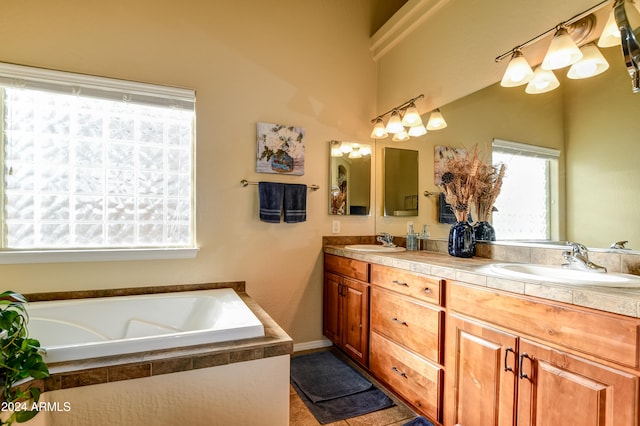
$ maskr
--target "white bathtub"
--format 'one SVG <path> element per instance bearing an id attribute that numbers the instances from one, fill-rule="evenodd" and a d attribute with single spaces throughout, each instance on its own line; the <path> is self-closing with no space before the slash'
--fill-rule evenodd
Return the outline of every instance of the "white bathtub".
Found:
<path id="1" fill-rule="evenodd" d="M 46 353 L 44 359 L 48 363 L 117 355 L 251 338 L 264 336 L 264 326 L 233 289 L 225 288 L 212 290 L 117 297 L 38 302 L 29 303 L 27 310 L 29 315 L 28 327 L 30 336 L 39 340 Z"/>

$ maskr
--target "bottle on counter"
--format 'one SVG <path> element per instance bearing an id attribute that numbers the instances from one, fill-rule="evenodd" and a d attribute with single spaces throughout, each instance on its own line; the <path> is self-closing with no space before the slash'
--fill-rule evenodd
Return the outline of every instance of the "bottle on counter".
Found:
<path id="1" fill-rule="evenodd" d="M 411 250 L 413 251 L 418 250 L 418 246 L 417 235 L 414 231 L 414 230 L 412 223 L 409 227 L 409 232 L 406 237 L 406 248 L 407 250 Z"/>
<path id="2" fill-rule="evenodd" d="M 429 239 L 430 235 L 427 229 L 427 225 L 425 224 L 424 223 L 423 228 L 421 233 L 417 235 L 418 250 L 427 250 L 427 240 Z"/>

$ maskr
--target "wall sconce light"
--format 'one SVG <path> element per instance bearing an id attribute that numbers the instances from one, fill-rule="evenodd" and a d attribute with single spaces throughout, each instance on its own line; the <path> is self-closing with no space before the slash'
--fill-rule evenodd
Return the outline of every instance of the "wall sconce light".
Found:
<path id="1" fill-rule="evenodd" d="M 440 125 L 431 127 L 429 123 L 426 128 L 423 123 L 420 114 L 415 105 L 415 101 L 425 96 L 422 94 L 382 114 L 371 120 L 374 125 L 370 137 L 374 139 L 385 139 L 389 134 L 393 134 L 392 141 L 405 141 L 411 138 L 421 136 L 427 133 L 427 129 L 432 130 L 437 130 L 446 127 L 446 123 L 438 108 L 432 112 L 429 122 L 435 118 L 439 118 Z M 382 120 L 387 114 L 391 114 L 386 126 Z"/>
<path id="2" fill-rule="evenodd" d="M 575 79 L 585 78 L 597 75 L 607 70 L 609 65 L 594 43 L 588 43 L 580 49 L 579 45 L 589 37 L 595 27 L 595 17 L 592 13 L 612 0 L 604 0 L 594 6 L 542 33 L 494 59 L 497 63 L 511 55 L 511 59 L 500 84 L 505 87 L 514 87 L 527 84 L 525 92 L 531 94 L 545 93 L 559 87 L 559 81 L 552 71 L 571 66 L 567 74 L 568 78 Z M 534 44 L 553 32 L 554 35 L 545 56 L 535 72 L 531 71 L 529 65 L 521 51 L 524 47 Z M 607 44 L 611 43 L 611 35 L 604 36 L 605 32 L 615 32 L 615 28 L 605 28 L 598 44 L 602 47 L 600 43 Z M 635 5 L 632 0 L 616 0 L 616 4 L 621 3 L 629 3 Z M 636 64 L 640 63 L 640 46 L 637 50 L 638 60 Z M 639 11 L 634 7 L 635 12 Z"/>

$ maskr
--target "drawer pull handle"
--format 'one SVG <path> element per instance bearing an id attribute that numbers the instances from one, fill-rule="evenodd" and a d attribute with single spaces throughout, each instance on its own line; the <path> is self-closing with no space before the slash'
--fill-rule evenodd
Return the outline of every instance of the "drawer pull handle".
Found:
<path id="1" fill-rule="evenodd" d="M 432 293 L 432 289 L 428 287 L 426 287 L 425 289 L 424 287 L 424 292 L 428 294 L 431 293 Z"/>
<path id="2" fill-rule="evenodd" d="M 504 371 L 507 372 L 514 372 L 513 367 L 509 366 L 507 362 L 507 360 L 509 352 L 511 352 L 515 354 L 515 352 L 512 347 L 508 347 L 505 351 L 504 362 Z"/>
<path id="3" fill-rule="evenodd" d="M 408 325 L 407 322 L 399 320 L 398 318 L 394 317 L 391 318 L 392 321 L 397 323 L 401 325 L 407 326 Z"/>
<path id="4" fill-rule="evenodd" d="M 525 352 L 526 353 L 522 353 L 519 357 L 519 378 L 522 379 L 530 379 L 530 378 L 527 374 L 523 372 L 523 362 L 524 358 L 526 358 L 530 360 L 532 360 L 532 358 Z"/>
<path id="5" fill-rule="evenodd" d="M 391 281 L 395 284 L 402 286 L 406 286 L 406 287 L 410 286 L 405 282 L 403 282 L 396 280 Z"/>
<path id="6" fill-rule="evenodd" d="M 391 369 L 393 372 L 402 377 L 406 378 L 408 377 L 405 372 L 400 371 L 397 367 L 393 366 Z"/>

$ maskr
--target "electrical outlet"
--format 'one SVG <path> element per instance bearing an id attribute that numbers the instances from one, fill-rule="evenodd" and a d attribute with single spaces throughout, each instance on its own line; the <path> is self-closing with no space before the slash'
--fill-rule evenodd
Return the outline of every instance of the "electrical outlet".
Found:
<path id="1" fill-rule="evenodd" d="M 406 224 L 406 229 L 407 235 L 410 231 L 410 229 L 413 225 L 413 221 L 408 221 Z"/>
<path id="2" fill-rule="evenodd" d="M 341 232 L 340 231 L 341 224 L 339 220 L 333 220 L 332 223 L 332 233 L 336 234 Z"/>

